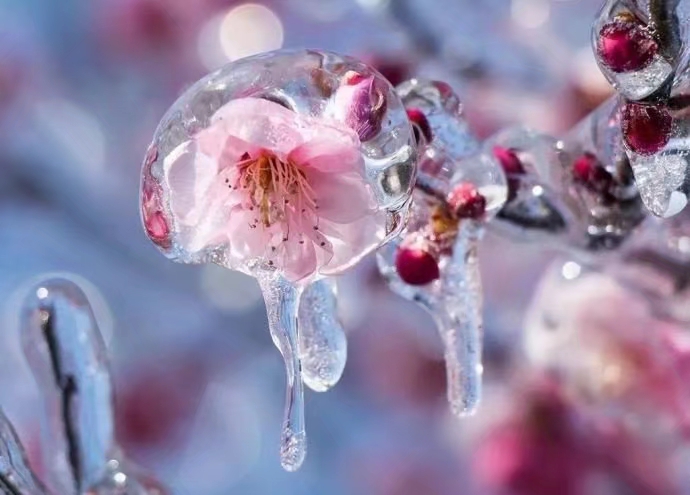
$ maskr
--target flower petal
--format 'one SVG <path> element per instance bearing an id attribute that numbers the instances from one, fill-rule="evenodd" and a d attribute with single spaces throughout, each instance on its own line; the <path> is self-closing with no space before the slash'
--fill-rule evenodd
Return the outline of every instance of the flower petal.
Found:
<path id="1" fill-rule="evenodd" d="M 356 220 L 372 212 L 375 206 L 372 192 L 363 177 L 355 173 L 345 174 L 325 174 L 311 170 L 306 173 L 310 185 L 314 192 L 318 207 L 317 213 L 319 217 L 337 223 L 348 223 Z"/>
<path id="2" fill-rule="evenodd" d="M 227 166 L 233 165 L 240 161 L 242 156 L 247 153 L 253 156 L 257 154 L 262 149 L 251 143 L 230 134 L 224 129 L 222 125 L 212 125 L 198 133 L 194 138 L 197 144 L 198 151 L 214 159 L 218 160 L 221 169 Z"/>
<path id="3" fill-rule="evenodd" d="M 312 168 L 324 173 L 345 173 L 352 172 L 363 173 L 364 165 L 361 154 L 359 140 L 355 134 L 321 124 L 313 133 L 310 140 L 294 149 L 289 155 L 289 159 L 303 167 Z"/>
<path id="4" fill-rule="evenodd" d="M 250 226 L 256 223 L 256 215 L 254 211 L 250 211 L 238 204 L 232 208 L 229 215 L 225 227 L 229 241 L 231 255 L 239 259 L 246 259 L 257 258 L 265 256 L 271 245 L 271 240 L 276 234 L 276 228 L 266 228 L 261 225 L 254 228 Z"/>
<path id="5" fill-rule="evenodd" d="M 175 148 L 165 159 L 163 165 L 164 178 L 169 194 L 170 208 L 175 215 L 184 221 L 201 208 L 205 210 L 204 206 L 207 201 L 207 192 L 216 178 L 218 173 L 217 162 L 209 157 L 198 152 L 196 142 L 188 141 Z"/>
<path id="6" fill-rule="evenodd" d="M 286 242 L 283 249 L 281 263 L 286 278 L 291 281 L 296 282 L 313 276 L 317 269 L 317 259 L 315 245 L 311 242 L 305 242 L 301 244 L 295 241 L 290 242 Z"/>
<path id="7" fill-rule="evenodd" d="M 303 117 L 277 103 L 259 98 L 247 97 L 232 100 L 220 108 L 211 119 L 210 127 L 215 127 L 220 130 L 213 132 L 221 132 L 252 144 L 255 148 L 266 148 L 285 155 L 305 141 L 302 131 L 309 128 Z"/>
<path id="8" fill-rule="evenodd" d="M 232 174 L 219 175 L 217 160 L 199 152 L 197 143 L 190 141 L 179 146 L 167 156 L 163 164 L 164 181 L 167 192 L 167 198 L 179 232 L 177 241 L 189 252 L 196 252 L 224 241 L 230 210 L 241 201 L 241 195 L 231 189 L 223 182 L 222 177 Z"/>
<path id="9" fill-rule="evenodd" d="M 380 244 L 381 232 L 385 229 L 386 221 L 386 215 L 382 211 L 372 215 L 367 215 L 349 224 L 333 224 L 325 222 L 320 226 L 320 230 L 332 241 L 333 257 L 321 266 L 319 272 L 324 275 L 332 275 L 340 273 L 357 262 L 364 256 L 370 253 Z"/>

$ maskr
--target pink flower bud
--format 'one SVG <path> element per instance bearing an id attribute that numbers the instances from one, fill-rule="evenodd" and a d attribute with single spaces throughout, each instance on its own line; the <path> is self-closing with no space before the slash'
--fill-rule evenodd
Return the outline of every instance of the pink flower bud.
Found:
<path id="1" fill-rule="evenodd" d="M 386 88 L 382 87 L 382 83 L 373 76 L 367 76 L 351 71 L 346 73 L 334 98 L 334 111 L 335 117 L 344 122 L 358 134 L 360 141 L 365 142 L 374 138 L 381 130 L 382 122 L 387 110 Z"/>

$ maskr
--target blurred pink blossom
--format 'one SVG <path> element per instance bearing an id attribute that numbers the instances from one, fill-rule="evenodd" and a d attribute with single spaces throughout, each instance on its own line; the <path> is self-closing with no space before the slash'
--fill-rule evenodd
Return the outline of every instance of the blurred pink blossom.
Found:
<path id="1" fill-rule="evenodd" d="M 537 364 L 560 373 L 582 401 L 618 415 L 636 415 L 647 429 L 660 427 L 665 419 L 671 419 L 682 432 L 687 428 L 690 411 L 690 389 L 683 378 L 687 368 L 683 365 L 682 353 L 673 351 L 667 344 L 668 336 L 685 332 L 681 328 L 656 317 L 648 301 L 639 293 L 626 289 L 608 276 L 596 273 L 586 273 L 573 280 L 564 280 L 555 269 L 543 283 L 534 301 L 526 322 L 527 330 L 526 338 L 528 354 Z"/>
<path id="2" fill-rule="evenodd" d="M 116 408 L 117 434 L 121 445 L 136 458 L 144 454 L 159 451 L 180 452 L 186 438 L 187 429 L 192 423 L 193 418 L 202 396 L 208 376 L 206 370 L 198 363 L 185 358 L 178 361 L 172 359 L 141 369 L 119 387 L 119 393 Z"/>
<path id="3" fill-rule="evenodd" d="M 520 397 L 526 402 L 517 413 L 502 424 L 494 425 L 480 444 L 474 456 L 474 464 L 477 475 L 482 484 L 500 493 L 508 493 L 518 495 L 583 495 L 587 463 L 587 459 L 573 424 L 572 413 L 553 384 Z"/>
<path id="4" fill-rule="evenodd" d="M 637 495 L 672 495 L 678 492 L 673 480 L 671 458 L 665 450 L 619 422 L 586 413 L 565 397 L 558 382 L 542 380 L 532 383 L 531 387 L 515 394 L 514 410 L 496 424 L 489 425 L 474 454 L 474 468 L 480 483 L 494 493 L 505 495 L 597 495 L 610 492 L 611 486 L 624 486 Z"/>

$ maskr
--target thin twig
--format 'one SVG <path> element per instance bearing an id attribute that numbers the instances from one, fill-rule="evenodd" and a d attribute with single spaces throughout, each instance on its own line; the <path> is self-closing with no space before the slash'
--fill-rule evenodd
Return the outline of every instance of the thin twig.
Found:
<path id="1" fill-rule="evenodd" d="M 22 495 L 21 491 L 8 479 L 6 475 L 0 475 L 0 492 L 3 495 Z"/>
<path id="2" fill-rule="evenodd" d="M 615 166 L 615 174 L 614 176 L 617 182 L 622 186 L 631 186 L 634 182 L 634 177 L 630 163 L 627 155 L 622 155 L 620 159 L 616 161 Z"/>
<path id="3" fill-rule="evenodd" d="M 443 205 L 447 206 L 446 197 L 444 193 L 439 190 L 435 188 L 433 184 L 425 178 L 423 174 L 419 174 L 415 183 L 415 188 L 439 201 Z"/>
<path id="4" fill-rule="evenodd" d="M 649 12 L 650 22 L 661 48 L 662 53 L 666 56 L 671 63 L 676 62 L 682 48 L 682 43 L 680 29 L 680 24 L 677 13 L 677 8 L 680 0 L 649 0 Z"/>
<path id="5" fill-rule="evenodd" d="M 61 355 L 55 329 L 55 313 L 54 308 L 50 307 L 45 310 L 46 316 L 42 323 L 42 329 L 49 353 L 56 384 L 61 394 L 61 414 L 68 451 L 68 460 L 76 487 L 79 488 L 81 483 L 81 456 L 78 439 L 78 435 L 74 428 L 73 415 L 74 400 L 77 396 L 78 392 L 77 382 L 72 374 L 65 374 L 63 369 Z"/>

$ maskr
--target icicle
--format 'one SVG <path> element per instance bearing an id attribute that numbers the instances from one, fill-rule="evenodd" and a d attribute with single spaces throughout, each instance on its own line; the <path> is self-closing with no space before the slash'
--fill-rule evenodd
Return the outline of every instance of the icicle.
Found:
<path id="1" fill-rule="evenodd" d="M 120 450 L 114 440 L 113 388 L 104 343 L 87 297 L 78 285 L 68 279 L 54 278 L 35 285 L 23 304 L 22 337 L 25 353 L 44 398 L 48 416 L 47 430 L 49 443 L 44 450 L 45 463 L 51 469 L 55 492 L 62 494 L 85 493 L 89 495 L 144 494 L 157 495 L 165 492 L 161 485 L 143 475 L 132 475 L 136 468 L 123 469 Z"/>
<path id="2" fill-rule="evenodd" d="M 436 309 L 436 320 L 445 349 L 445 357 L 447 373 L 447 395 L 453 413 L 459 416 L 470 415 L 474 413 L 481 399 L 483 326 L 482 319 L 482 291 L 477 252 L 481 226 L 475 221 L 462 221 L 451 259 L 444 272 L 441 288 L 441 298 Z"/>
<path id="3" fill-rule="evenodd" d="M 475 412 L 481 397 L 482 361 L 482 297 L 477 255 L 478 241 L 484 225 L 493 219 L 509 199 L 516 197 L 519 184 L 514 176 L 526 173 L 521 164 L 509 149 L 496 149 L 486 145 L 481 149 L 475 137 L 471 135 L 463 116 L 459 99 L 446 83 L 414 80 L 401 84 L 398 88 L 419 141 L 424 147 L 420 160 L 410 216 L 401 237 L 379 250 L 377 258 L 381 272 L 395 292 L 425 308 L 434 317 L 445 348 L 449 402 L 453 413 L 464 417 Z"/>
<path id="4" fill-rule="evenodd" d="M 323 280 L 314 283 L 305 290 L 300 306 L 299 315 L 299 356 L 302 367 L 301 377 L 304 383 L 316 392 L 324 392 L 334 386 L 339 380 L 344 370 L 347 357 L 347 340 L 343 329 L 337 317 L 336 298 L 336 290 L 335 283 L 330 280 Z"/>
<path id="5" fill-rule="evenodd" d="M 47 492 L 28 465 L 25 451 L 11 423 L 0 409 L 0 494 L 5 495 L 45 495 Z"/>
<path id="6" fill-rule="evenodd" d="M 283 468 L 288 471 L 296 471 L 304 461 L 306 454 L 306 437 L 304 415 L 304 396 L 298 351 L 298 333 L 297 318 L 302 288 L 292 284 L 280 276 L 273 273 L 260 273 L 258 278 L 266 304 L 270 331 L 274 343 L 281 353 L 285 362 L 287 381 L 286 401 L 281 439 L 280 457 Z"/>

